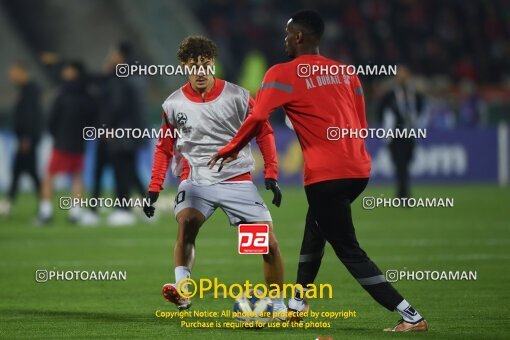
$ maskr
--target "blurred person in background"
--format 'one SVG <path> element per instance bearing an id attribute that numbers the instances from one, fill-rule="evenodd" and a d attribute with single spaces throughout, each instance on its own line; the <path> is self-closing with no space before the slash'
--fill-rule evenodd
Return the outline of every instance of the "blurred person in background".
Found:
<path id="1" fill-rule="evenodd" d="M 86 72 L 83 76 L 82 81 L 86 82 L 87 88 L 98 105 L 98 110 L 95 121 L 90 126 L 97 127 L 101 127 L 104 123 L 104 110 L 100 110 L 103 106 L 109 72 L 95 73 Z M 101 196 L 101 178 L 106 167 L 110 164 L 106 140 L 102 137 L 97 139 L 95 147 L 92 192 L 91 196 L 97 198 Z M 61 77 L 62 68 L 65 67 L 65 62 L 58 53 L 50 51 L 45 51 L 40 54 L 40 61 L 46 66 L 48 73 L 55 83 L 60 84 L 63 80 Z M 100 221 L 97 211 L 98 207 L 94 205 L 80 213 L 80 224 L 90 226 L 97 225 Z"/>
<path id="2" fill-rule="evenodd" d="M 409 67 L 404 65 L 398 65 L 395 86 L 383 96 L 378 109 L 377 114 L 383 128 L 387 130 L 404 129 L 414 129 L 419 127 L 424 103 L 424 97 L 416 88 L 413 81 L 411 71 Z M 415 146 L 415 142 L 414 138 L 392 138 L 388 144 L 397 179 L 397 192 L 396 196 L 400 198 L 406 198 L 410 197 L 410 182 L 409 167 L 412 160 Z"/>
<path id="3" fill-rule="evenodd" d="M 428 92 L 429 96 L 424 109 L 424 115 L 427 128 L 431 128 L 441 130 L 449 130 L 454 128 L 456 124 L 455 112 L 453 110 L 448 97 L 449 89 L 449 84 L 447 80 L 443 78 L 437 78 L 431 80 L 430 90 Z"/>
<path id="4" fill-rule="evenodd" d="M 99 106 L 96 120 L 92 126 L 97 128 L 100 127 L 107 127 L 107 122 L 110 116 L 108 112 L 109 102 L 109 93 L 108 89 L 110 82 L 110 78 L 112 71 L 115 67 L 112 63 L 111 58 L 109 53 L 103 66 L 103 72 L 88 75 L 88 81 L 91 86 L 91 92 L 93 96 L 97 101 Z M 96 139 L 92 173 L 93 177 L 91 197 L 98 198 L 102 196 L 102 179 L 106 169 L 112 165 L 110 157 L 109 144 L 105 136 L 96 136 Z M 81 219 L 82 225 L 93 226 L 99 224 L 100 220 L 98 207 L 94 205 L 83 212 Z"/>
<path id="5" fill-rule="evenodd" d="M 107 59 L 107 67 L 109 75 L 105 85 L 105 90 L 101 116 L 105 127 L 117 129 L 127 129 L 144 128 L 143 118 L 145 94 L 144 82 L 141 76 L 116 77 L 116 64 L 135 64 L 132 45 L 124 41 L 116 47 L 109 55 Z M 142 140 L 127 138 L 116 138 L 106 139 L 107 148 L 113 168 L 116 186 L 115 191 L 116 197 L 121 199 L 128 198 L 133 187 L 141 197 L 145 197 L 145 189 L 137 173 L 136 162 L 137 151 L 142 144 Z M 108 218 L 108 224 L 115 226 L 129 225 L 136 222 L 136 217 L 128 207 L 115 209 Z"/>
<path id="6" fill-rule="evenodd" d="M 53 149 L 47 173 L 44 178 L 41 193 L 41 199 L 38 216 L 38 223 L 43 224 L 49 223 L 54 216 L 52 202 L 54 179 L 57 174 L 66 174 L 72 176 L 72 197 L 81 197 L 83 193 L 82 175 L 85 147 L 85 141 L 83 137 L 83 128 L 92 124 L 97 113 L 97 105 L 88 92 L 85 79 L 85 70 L 83 64 L 77 61 L 72 61 L 64 63 L 61 72 L 61 81 L 60 90 L 52 106 L 49 119 L 49 130 L 53 138 Z M 72 207 L 69 211 L 69 220 L 74 223 L 80 221 L 80 207 Z"/>
<path id="7" fill-rule="evenodd" d="M 37 192 L 39 192 L 40 186 L 40 181 L 36 168 L 36 150 L 41 134 L 42 110 L 41 108 L 39 87 L 32 79 L 29 71 L 26 66 L 21 63 L 17 62 L 10 67 L 8 72 L 11 83 L 16 86 L 19 90 L 18 98 L 13 111 L 14 129 L 17 145 L 12 171 L 12 179 L 6 200 L 0 202 L 0 215 L 9 215 L 18 192 L 18 185 L 21 174 L 26 173 L 30 175 Z"/>
<path id="8" fill-rule="evenodd" d="M 102 181 L 103 175 L 107 167 L 111 165 L 109 154 L 108 145 L 104 137 L 97 138 L 94 156 L 93 179 L 91 197 L 98 198 L 102 196 Z M 100 221 L 98 211 L 98 207 L 94 205 L 87 210 L 83 212 L 82 216 L 81 223 L 85 225 L 97 225 Z M 98 119 L 93 126 L 101 126 L 101 117 L 103 112 L 100 108 Z"/>
<path id="9" fill-rule="evenodd" d="M 459 108 L 458 127 L 477 127 L 483 125 L 487 120 L 487 106 L 485 102 L 478 93 L 476 85 L 472 80 L 465 79 L 460 82 L 460 93 Z"/>

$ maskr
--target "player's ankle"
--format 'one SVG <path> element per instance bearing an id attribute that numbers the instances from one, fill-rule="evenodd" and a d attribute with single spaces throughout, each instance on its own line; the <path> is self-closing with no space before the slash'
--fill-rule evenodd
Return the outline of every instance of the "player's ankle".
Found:
<path id="1" fill-rule="evenodd" d="M 190 278 L 191 276 L 191 269 L 185 266 L 176 266 L 174 270 L 175 276 L 175 283 L 177 284 L 183 279 Z"/>
<path id="2" fill-rule="evenodd" d="M 419 322 L 424 319 L 423 318 L 408 302 L 404 299 L 395 309 L 402 317 L 404 321 L 410 323 L 414 324 Z"/>
<path id="3" fill-rule="evenodd" d="M 50 200 L 41 200 L 39 204 L 39 211 L 38 213 L 40 218 L 43 219 L 50 219 L 53 214 L 53 208 Z"/>

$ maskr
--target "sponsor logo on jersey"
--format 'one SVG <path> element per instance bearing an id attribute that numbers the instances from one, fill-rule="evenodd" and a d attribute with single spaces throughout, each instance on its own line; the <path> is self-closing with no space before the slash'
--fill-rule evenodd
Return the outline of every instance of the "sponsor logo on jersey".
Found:
<path id="1" fill-rule="evenodd" d="M 176 119 L 179 126 L 182 126 L 186 124 L 188 119 L 186 114 L 182 112 L 178 112 L 176 116 Z"/>

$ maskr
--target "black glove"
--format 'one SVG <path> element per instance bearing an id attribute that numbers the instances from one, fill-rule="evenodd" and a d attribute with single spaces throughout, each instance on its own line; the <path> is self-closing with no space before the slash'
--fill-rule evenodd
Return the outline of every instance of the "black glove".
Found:
<path id="1" fill-rule="evenodd" d="M 266 178 L 265 181 L 265 186 L 267 190 L 271 190 L 272 191 L 274 196 L 272 202 L 272 203 L 278 207 L 280 206 L 282 198 L 282 193 L 280 189 L 276 180 L 271 178 Z"/>
<path id="2" fill-rule="evenodd" d="M 147 217 L 149 218 L 153 217 L 155 212 L 155 208 L 153 205 L 157 200 L 159 196 L 159 193 L 157 192 L 153 192 L 149 191 L 146 196 L 146 199 L 148 199 L 150 205 L 144 204 L 143 209 L 144 212 Z"/>

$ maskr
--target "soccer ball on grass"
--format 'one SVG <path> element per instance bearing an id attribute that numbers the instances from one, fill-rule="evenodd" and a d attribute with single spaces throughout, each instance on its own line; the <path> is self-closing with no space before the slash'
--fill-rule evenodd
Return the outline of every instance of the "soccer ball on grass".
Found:
<path id="1" fill-rule="evenodd" d="M 267 297 L 261 297 L 264 294 L 258 289 L 256 294 L 252 289 L 242 294 L 242 296 L 236 299 L 234 305 L 234 317 L 238 320 L 246 324 L 246 327 L 262 327 L 272 319 L 273 305 L 272 300 Z"/>

